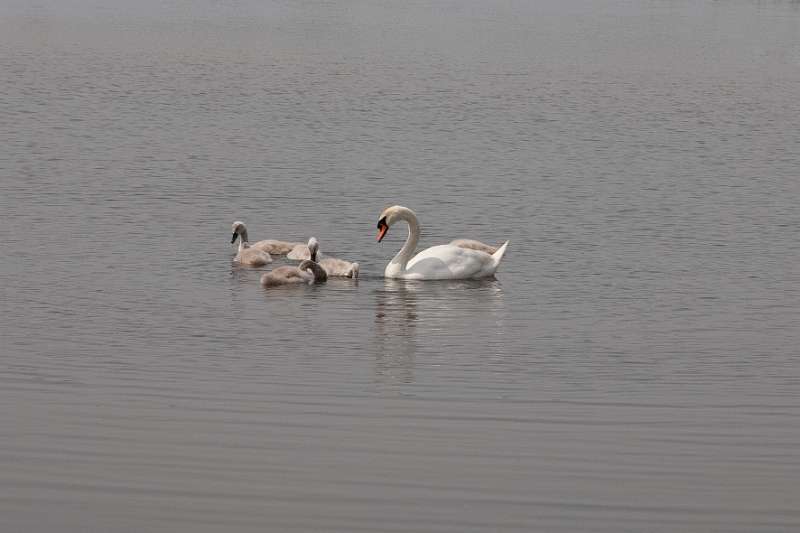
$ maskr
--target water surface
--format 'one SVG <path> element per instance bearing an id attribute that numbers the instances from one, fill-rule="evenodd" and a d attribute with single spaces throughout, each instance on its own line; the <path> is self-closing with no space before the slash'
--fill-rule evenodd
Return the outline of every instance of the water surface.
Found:
<path id="1" fill-rule="evenodd" d="M 4 531 L 206 531 L 447 532 L 794 531 L 800 528 L 800 368 L 796 361 L 800 339 L 800 179 L 800 13 L 795 2 L 555 2 L 277 2 L 9 0 L 0 5 L 0 461 L 0 528 Z M 374 242 L 376 216 L 390 204 L 409 205 L 421 216 L 424 246 L 462 237 L 512 243 L 496 280 L 430 283 L 384 282 L 381 272 L 406 235 L 395 227 L 381 245 Z M 258 287 L 259 272 L 231 264 L 230 223 L 246 220 L 251 237 L 302 240 L 315 234 L 326 252 L 362 263 L 362 279 L 269 292 Z"/>

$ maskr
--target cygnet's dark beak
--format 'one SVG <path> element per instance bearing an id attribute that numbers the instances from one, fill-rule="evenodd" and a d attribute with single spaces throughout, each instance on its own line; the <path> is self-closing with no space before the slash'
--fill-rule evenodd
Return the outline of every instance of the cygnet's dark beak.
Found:
<path id="1" fill-rule="evenodd" d="M 232 235 L 231 244 L 235 242 L 237 238 L 238 234 L 234 232 Z"/>

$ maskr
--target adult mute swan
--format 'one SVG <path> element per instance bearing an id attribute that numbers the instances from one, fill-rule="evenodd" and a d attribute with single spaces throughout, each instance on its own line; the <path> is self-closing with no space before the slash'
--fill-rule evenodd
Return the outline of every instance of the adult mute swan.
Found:
<path id="1" fill-rule="evenodd" d="M 311 284 L 327 282 L 327 275 L 324 269 L 316 263 L 310 260 L 304 260 L 297 266 L 284 266 L 278 267 L 263 275 L 260 280 L 261 285 L 265 287 L 272 287 L 285 285 L 306 283 Z"/>
<path id="2" fill-rule="evenodd" d="M 377 241 L 381 241 L 390 227 L 397 221 L 407 221 L 409 228 L 409 234 L 405 244 L 385 269 L 385 277 L 392 278 L 418 280 L 472 279 L 494 276 L 508 245 L 508 240 L 493 254 L 449 244 L 436 246 L 426 249 L 414 256 L 420 233 L 420 228 L 415 212 L 403 206 L 394 206 L 386 209 L 381 213 L 377 226 L 378 230 Z"/>
<path id="3" fill-rule="evenodd" d="M 233 234 L 231 243 L 235 242 L 238 235 L 249 248 L 276 255 L 284 255 L 290 252 L 293 248 L 301 243 L 281 241 L 269 239 L 260 241 L 253 243 L 249 243 L 247 229 L 244 223 L 240 221 L 235 221 L 232 226 L 232 230 Z"/>

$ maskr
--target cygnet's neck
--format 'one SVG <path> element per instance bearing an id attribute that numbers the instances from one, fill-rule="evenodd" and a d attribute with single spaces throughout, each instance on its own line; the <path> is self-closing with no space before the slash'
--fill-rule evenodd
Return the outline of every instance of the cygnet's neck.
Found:
<path id="1" fill-rule="evenodd" d="M 237 232 L 239 239 L 238 252 L 241 253 L 245 249 L 249 247 L 248 235 L 246 227 L 241 226 L 237 228 Z"/>
<path id="2" fill-rule="evenodd" d="M 327 272 L 317 263 L 313 261 L 309 260 L 304 260 L 297 266 L 301 270 L 310 270 L 314 277 L 314 283 L 321 283 L 327 281 Z"/>

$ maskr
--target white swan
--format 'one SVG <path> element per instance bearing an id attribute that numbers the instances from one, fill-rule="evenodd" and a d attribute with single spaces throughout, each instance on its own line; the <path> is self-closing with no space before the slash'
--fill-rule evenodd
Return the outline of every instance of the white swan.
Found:
<path id="1" fill-rule="evenodd" d="M 398 221 L 405 220 L 409 226 L 409 235 L 403 247 L 387 266 L 385 270 L 385 277 L 418 280 L 473 279 L 493 276 L 499 266 L 508 245 L 508 240 L 492 255 L 482 251 L 465 248 L 450 244 L 435 246 L 427 249 L 412 257 L 418 243 L 420 231 L 418 220 L 414 212 L 406 207 L 394 206 L 382 211 L 377 226 L 378 230 L 377 241 L 381 241 L 391 225 Z"/>
<path id="2" fill-rule="evenodd" d="M 284 266 L 278 267 L 267 273 L 263 274 L 260 280 L 261 285 L 265 287 L 271 287 L 295 284 L 308 283 L 306 284 L 324 283 L 327 279 L 327 274 L 318 264 L 310 260 L 304 260 L 297 266 Z"/>
<path id="3" fill-rule="evenodd" d="M 477 250 L 485 252 L 491 255 L 495 253 L 498 249 L 498 248 L 484 243 L 476 240 L 468 239 L 455 239 L 449 243 L 463 248 Z"/>
<path id="4" fill-rule="evenodd" d="M 237 235 L 251 248 L 275 255 L 284 255 L 290 252 L 296 245 L 302 245 L 301 243 L 273 240 L 271 239 L 263 240 L 253 243 L 249 243 L 247 229 L 244 223 L 240 221 L 235 221 L 232 226 L 232 230 L 233 234 L 231 243 L 235 242 Z"/>

